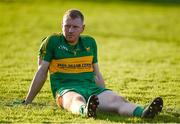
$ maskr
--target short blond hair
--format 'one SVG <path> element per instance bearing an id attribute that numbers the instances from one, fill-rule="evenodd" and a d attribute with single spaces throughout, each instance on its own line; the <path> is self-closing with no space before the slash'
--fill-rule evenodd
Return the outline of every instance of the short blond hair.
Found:
<path id="1" fill-rule="evenodd" d="M 64 19 L 66 17 L 70 17 L 72 19 L 79 18 L 83 21 L 81 22 L 84 22 L 84 17 L 81 11 L 77 9 L 69 9 L 71 10 L 67 10 L 64 15 L 63 18 Z"/>

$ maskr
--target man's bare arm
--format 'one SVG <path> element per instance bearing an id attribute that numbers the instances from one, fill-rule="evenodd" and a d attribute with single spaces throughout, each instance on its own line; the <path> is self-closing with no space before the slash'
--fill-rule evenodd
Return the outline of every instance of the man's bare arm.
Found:
<path id="1" fill-rule="evenodd" d="M 93 66 L 95 74 L 95 81 L 97 85 L 101 87 L 105 87 L 104 79 L 103 78 L 101 73 L 99 69 L 98 63 L 94 63 Z"/>
<path id="2" fill-rule="evenodd" d="M 45 82 L 47 78 L 47 74 L 49 66 L 49 62 L 44 61 L 40 60 L 39 61 L 39 65 L 38 70 L 35 75 L 31 83 L 31 85 L 29 89 L 29 91 L 27 95 L 25 100 L 25 104 L 31 103 L 37 94 L 41 89 L 44 84 L 44 82 Z"/>

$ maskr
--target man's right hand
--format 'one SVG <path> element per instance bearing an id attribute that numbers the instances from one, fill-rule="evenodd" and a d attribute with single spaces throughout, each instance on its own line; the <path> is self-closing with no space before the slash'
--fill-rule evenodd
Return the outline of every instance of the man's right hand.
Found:
<path id="1" fill-rule="evenodd" d="M 37 94 L 41 89 L 44 84 L 45 80 L 46 82 L 47 74 L 49 66 L 50 63 L 46 61 L 41 61 L 43 62 L 39 65 L 38 70 L 35 75 L 33 81 L 32 79 L 31 85 L 29 89 L 29 91 L 25 99 L 24 104 L 30 104 L 33 100 Z"/>
<path id="2" fill-rule="evenodd" d="M 22 103 L 23 105 L 27 105 L 32 103 L 32 102 L 25 100 L 23 100 Z"/>

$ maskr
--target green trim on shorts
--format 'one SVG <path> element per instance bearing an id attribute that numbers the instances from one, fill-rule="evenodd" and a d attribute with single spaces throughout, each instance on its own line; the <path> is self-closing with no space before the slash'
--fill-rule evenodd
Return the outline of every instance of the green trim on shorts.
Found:
<path id="1" fill-rule="evenodd" d="M 86 102 L 87 102 L 89 97 L 94 94 L 94 95 L 98 95 L 103 92 L 107 90 L 110 90 L 105 88 L 104 88 L 96 86 L 95 88 L 94 86 L 94 90 L 88 90 L 90 89 L 85 90 L 72 88 L 68 89 L 64 89 L 64 90 L 59 89 L 56 93 L 57 93 L 61 96 L 62 96 L 66 93 L 72 91 L 77 93 L 81 95 L 85 98 Z"/>
<path id="2" fill-rule="evenodd" d="M 59 90 L 56 92 L 59 93 L 60 96 L 62 96 L 66 93 L 72 91 L 73 91 L 80 94 L 79 92 L 74 89 L 64 89 L 66 90 L 61 90 L 63 91 Z"/>

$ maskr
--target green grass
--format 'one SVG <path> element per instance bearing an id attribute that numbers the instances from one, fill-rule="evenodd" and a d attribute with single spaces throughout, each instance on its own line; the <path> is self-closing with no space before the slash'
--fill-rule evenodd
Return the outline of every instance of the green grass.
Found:
<path id="1" fill-rule="evenodd" d="M 180 20 L 179 15 L 180 9 L 179 4 L 170 4 L 161 2 L 155 3 L 156 2 L 131 1 L 117 2 L 119 1 L 105 2 L 99 1 L 95 3 L 91 1 L 50 1 L 34 1 L 28 0 L 24 3 L 22 0 L 10 2 L 4 0 L 0 2 L 0 78 L 0 122 L 56 122 L 89 123 L 117 123 L 130 122 L 142 123 L 155 122 L 180 122 L 180 61 Z M 84 34 L 92 35 L 97 40 L 99 56 L 99 62 L 101 70 L 106 82 L 106 86 L 119 94 L 124 96 L 129 100 L 138 104 L 145 105 L 153 98 L 157 96 L 162 96 L 164 100 L 164 107 L 163 111 L 159 116 L 152 120 L 135 118 L 129 118 L 110 113 L 98 112 L 98 116 L 97 120 L 84 118 L 70 113 L 57 107 L 53 99 L 50 89 L 49 79 L 45 84 L 41 91 L 35 99 L 32 105 L 25 106 L 14 104 L 15 101 L 24 99 L 32 79 L 37 68 L 37 53 L 42 38 L 52 33 L 61 31 L 61 19 L 64 12 L 70 8 L 78 8 L 82 10 L 85 15 L 86 29 Z"/>

